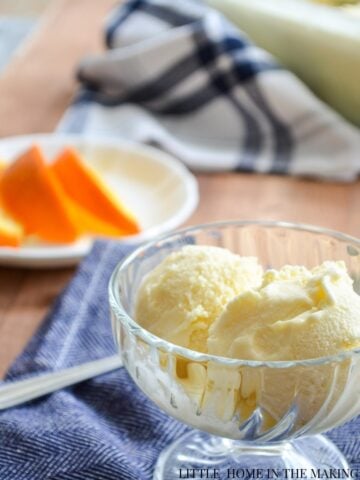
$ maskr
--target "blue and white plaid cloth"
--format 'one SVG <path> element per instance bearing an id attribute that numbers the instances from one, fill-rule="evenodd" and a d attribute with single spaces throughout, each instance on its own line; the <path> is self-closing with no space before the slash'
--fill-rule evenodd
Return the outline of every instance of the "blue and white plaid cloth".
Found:
<path id="1" fill-rule="evenodd" d="M 91 134 L 108 134 L 127 139 L 155 144 L 177 156 L 193 169 L 210 171 L 231 170 L 283 173 L 346 181 L 354 180 L 360 172 L 360 134 L 358 129 L 348 123 L 319 100 L 292 74 L 280 67 L 272 57 L 254 44 L 219 13 L 197 0 L 132 0 L 114 11 L 107 26 L 106 39 L 110 49 L 107 53 L 85 60 L 78 71 L 83 85 L 81 93 L 60 124 L 59 130 Z"/>
<path id="2" fill-rule="evenodd" d="M 112 373 L 104 375 L 30 403 L 0 413 L 0 480 L 151 480 L 155 461 L 162 449 L 189 429 L 163 413 L 139 391 L 123 368 Z M 110 326 L 107 295 L 107 286 L 112 270 L 124 254 L 128 252 L 128 248 L 112 242 L 97 242 L 72 282 L 57 303 L 53 311 L 25 351 L 10 370 L 7 380 L 12 380 L 38 372 L 52 371 L 116 353 Z M 360 417 L 332 431 L 329 435 L 345 455 L 354 469 L 360 469 Z"/>

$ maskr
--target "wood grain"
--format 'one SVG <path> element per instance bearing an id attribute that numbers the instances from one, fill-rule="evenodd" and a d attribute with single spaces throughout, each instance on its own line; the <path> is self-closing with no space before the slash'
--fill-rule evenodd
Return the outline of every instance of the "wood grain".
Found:
<path id="1" fill-rule="evenodd" d="M 11 16 L 33 17 L 43 12 L 51 0 L 1 0 L 0 5 L 0 15 Z"/>
<path id="2" fill-rule="evenodd" d="M 18 354 L 34 333 L 48 312 L 55 299 L 73 275 L 73 269 L 61 269 L 48 271 L 1 268 L 0 273 L 0 377 L 4 375 L 8 366 Z"/>
<path id="3" fill-rule="evenodd" d="M 105 15 L 116 0 L 57 0 L 52 2 L 39 23 L 35 31 L 31 36 L 17 52 L 11 63 L 0 77 L 0 136 L 8 136 L 18 134 L 52 131 L 59 121 L 65 109 L 70 103 L 76 89 L 75 70 L 78 63 L 84 55 L 97 52 L 103 48 L 103 42 L 100 34 Z"/>
<path id="4" fill-rule="evenodd" d="M 259 219 L 292 221 L 312 224 L 342 231 L 355 236 L 360 236 L 360 224 L 358 220 L 358 214 L 360 207 L 360 181 L 351 184 L 331 183 L 326 183 L 282 176 L 224 173 L 222 174 L 204 174 L 198 175 L 201 201 L 199 207 L 190 220 L 191 223 L 200 223 L 204 221 L 213 221 L 231 219 Z"/>
<path id="5" fill-rule="evenodd" d="M 100 33 L 103 16 L 114 0 L 54 0 L 49 9 L 45 14 L 37 31 L 0 78 L 0 135 L 7 135 L 52 130 L 73 96 L 76 86 L 74 79 L 75 66 L 85 53 L 97 51 L 101 48 Z M 226 219 L 269 219 L 294 221 L 314 224 L 343 231 L 360 237 L 360 224 L 358 220 L 360 208 L 360 183 L 346 184 L 333 184 L 276 176 L 230 173 L 198 175 L 201 201 L 197 210 L 187 224 L 193 224 Z M 74 269 L 41 271 L 0 268 L 0 376 L 4 374 L 8 366 L 24 346 L 49 310 L 54 300 L 73 275 Z"/>

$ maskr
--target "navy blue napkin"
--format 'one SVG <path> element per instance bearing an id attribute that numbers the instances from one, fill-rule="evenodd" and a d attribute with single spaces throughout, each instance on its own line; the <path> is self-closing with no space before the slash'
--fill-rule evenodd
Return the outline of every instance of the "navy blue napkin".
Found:
<path id="1" fill-rule="evenodd" d="M 23 406 L 0 413 L 0 480 L 144 480 L 151 479 L 154 464 L 162 449 L 188 429 L 163 413 L 140 392 L 123 368 L 113 372 L 61 391 Z M 17 360 L 8 374 L 8 379 L 20 378 L 35 372 L 55 370 L 114 354 L 116 350 L 113 340 L 109 313 L 107 289 L 109 278 L 116 265 L 130 249 L 113 242 L 99 241 L 81 266 L 74 279 L 57 302 L 52 312 L 24 352 Z"/>
<path id="2" fill-rule="evenodd" d="M 162 449 L 189 429 L 163 413 L 140 392 L 123 368 L 112 373 L 96 378 L 22 406 L 0 413 L 0 480 L 151 480 L 155 461 Z M 107 286 L 110 275 L 115 266 L 130 249 L 115 243 L 99 241 L 81 266 L 74 279 L 57 302 L 52 312 L 24 352 L 16 361 L 8 375 L 9 380 L 26 376 L 30 373 L 55 370 L 114 354 L 115 348 L 112 337 L 107 296 Z M 360 442 L 359 435 L 360 419 L 356 419 L 329 434 L 345 455 L 353 468 L 360 468 Z"/>

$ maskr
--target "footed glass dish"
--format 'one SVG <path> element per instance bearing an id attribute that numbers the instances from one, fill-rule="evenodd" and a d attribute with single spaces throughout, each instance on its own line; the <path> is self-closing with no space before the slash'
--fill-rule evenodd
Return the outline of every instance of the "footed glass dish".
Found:
<path id="1" fill-rule="evenodd" d="M 224 222 L 192 227 L 163 237 L 139 248 L 118 265 L 111 278 L 109 290 L 114 336 L 125 366 L 133 379 L 146 395 L 167 413 L 195 428 L 162 451 L 155 468 L 153 479 L 170 480 L 181 478 L 289 478 L 318 478 L 331 470 L 339 475 L 348 472 L 349 466 L 340 451 L 321 433 L 345 422 L 360 413 L 360 348 L 344 351 L 334 356 L 294 361 L 259 361 L 239 360 L 199 353 L 170 343 L 152 334 L 137 324 L 133 317 L 136 294 L 143 278 L 170 253 L 188 244 L 211 245 L 224 247 L 242 256 L 256 256 L 264 268 L 280 268 L 286 264 L 299 265 L 312 268 L 327 260 L 341 260 L 345 262 L 357 293 L 360 289 L 360 241 L 344 234 L 306 225 L 264 221 L 260 222 Z"/>

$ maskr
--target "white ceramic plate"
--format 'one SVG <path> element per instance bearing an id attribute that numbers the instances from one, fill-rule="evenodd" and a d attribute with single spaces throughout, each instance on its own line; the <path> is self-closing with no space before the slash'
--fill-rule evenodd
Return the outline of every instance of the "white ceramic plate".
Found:
<path id="1" fill-rule="evenodd" d="M 0 141 L 0 161 L 10 162 L 19 154 L 34 143 L 40 145 L 47 158 L 51 159 L 65 146 L 73 146 L 82 154 L 84 161 L 101 172 L 103 178 L 115 196 L 118 195 L 137 217 L 143 229 L 139 235 L 121 238 L 123 242 L 138 243 L 180 226 L 193 212 L 198 202 L 198 191 L 196 179 L 180 162 L 170 155 L 149 146 L 129 143 L 111 138 L 56 134 L 40 134 L 7 138 Z M 63 245 L 25 245 L 19 248 L 0 247 L 0 265 L 9 265 L 27 267 L 49 267 L 66 266 L 75 264 L 90 251 L 93 239 L 84 238 L 71 244 Z"/>

